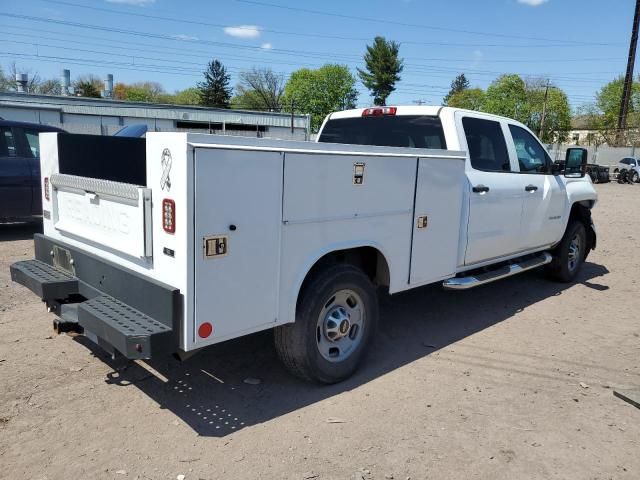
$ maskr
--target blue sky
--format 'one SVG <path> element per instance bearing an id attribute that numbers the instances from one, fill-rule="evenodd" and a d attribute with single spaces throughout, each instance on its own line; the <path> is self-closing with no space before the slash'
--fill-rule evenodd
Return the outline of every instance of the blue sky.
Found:
<path id="1" fill-rule="evenodd" d="M 197 84 L 208 59 L 217 58 L 228 67 L 235 85 L 238 73 L 254 66 L 267 66 L 286 75 L 300 67 L 317 67 L 327 62 L 346 64 L 354 71 L 361 63 L 366 44 L 378 35 L 400 42 L 405 65 L 401 80 L 388 103 L 411 104 L 418 101 L 439 105 L 455 75 L 464 71 L 473 86 L 485 87 L 501 73 L 518 73 L 529 76 L 550 78 L 553 84 L 565 89 L 573 107 L 592 101 L 599 87 L 625 71 L 635 0 L 430 0 L 326 0 L 320 3 L 291 0 L 75 0 L 63 1 L 23 0 L 19 2 L 3 0 L 0 15 L 0 64 L 6 69 L 14 60 L 20 69 L 38 73 L 43 77 L 58 77 L 62 68 L 71 68 L 72 77 L 90 73 L 102 76 L 113 72 L 116 82 L 158 81 L 170 92 Z M 372 103 L 366 90 L 358 81 L 360 106 Z"/>

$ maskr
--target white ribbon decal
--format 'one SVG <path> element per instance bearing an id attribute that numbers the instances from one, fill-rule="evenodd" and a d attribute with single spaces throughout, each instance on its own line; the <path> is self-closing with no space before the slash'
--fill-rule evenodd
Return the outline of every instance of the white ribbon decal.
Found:
<path id="1" fill-rule="evenodd" d="M 172 159 L 170 151 L 168 148 L 165 148 L 162 153 L 161 159 L 162 173 L 160 183 L 161 189 L 169 191 L 171 187 L 170 173 L 172 165 Z"/>

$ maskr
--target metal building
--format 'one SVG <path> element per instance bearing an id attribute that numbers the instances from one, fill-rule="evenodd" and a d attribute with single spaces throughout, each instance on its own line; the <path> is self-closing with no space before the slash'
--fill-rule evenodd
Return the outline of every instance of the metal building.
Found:
<path id="1" fill-rule="evenodd" d="M 76 133 L 111 135 L 124 126 L 134 124 L 146 124 L 151 131 L 184 131 L 286 139 L 309 140 L 310 116 L 271 112 L 262 112 L 211 108 L 207 107 L 127 102 L 101 98 L 90 98 L 70 96 L 54 96 L 7 92 L 0 92 L 0 117 L 9 120 L 23 121 L 51 125 Z"/>

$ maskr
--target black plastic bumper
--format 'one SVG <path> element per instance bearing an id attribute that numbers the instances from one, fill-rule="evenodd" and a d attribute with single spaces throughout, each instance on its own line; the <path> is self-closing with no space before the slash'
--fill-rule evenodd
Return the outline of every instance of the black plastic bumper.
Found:
<path id="1" fill-rule="evenodd" d="M 179 290 L 114 264 L 88 253 L 39 234 L 34 237 L 36 256 L 35 260 L 16 262 L 10 266 L 12 280 L 25 286 L 37 295 L 67 324 L 76 322 L 89 338 L 95 337 L 100 345 L 110 350 L 115 349 L 129 359 L 147 359 L 160 354 L 176 352 L 178 347 L 177 336 L 182 309 L 182 297 Z"/>

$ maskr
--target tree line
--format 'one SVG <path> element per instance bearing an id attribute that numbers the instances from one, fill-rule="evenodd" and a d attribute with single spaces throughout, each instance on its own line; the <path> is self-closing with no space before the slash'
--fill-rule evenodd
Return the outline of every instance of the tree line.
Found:
<path id="1" fill-rule="evenodd" d="M 267 67 L 255 67 L 240 73 L 235 87 L 231 86 L 231 75 L 219 59 L 211 59 L 203 73 L 203 80 L 192 87 L 172 93 L 167 93 L 158 82 L 115 83 L 112 95 L 117 100 L 284 112 L 310 115 L 312 131 L 317 131 L 326 115 L 332 111 L 355 108 L 358 99 L 357 78 L 368 89 L 374 105 L 385 105 L 388 98 L 395 90 L 404 68 L 398 43 L 378 36 L 367 46 L 363 58 L 364 68 L 357 68 L 355 76 L 347 65 L 328 63 L 317 69 L 302 68 L 295 71 L 287 78 Z M 566 141 L 574 119 L 566 93 L 543 78 L 524 78 L 513 73 L 498 76 L 486 89 L 471 86 L 463 72 L 452 81 L 450 91 L 442 100 L 443 105 L 502 115 L 520 121 L 537 133 L 544 142 Z M 622 93 L 623 77 L 618 77 L 599 90 L 593 103 L 581 106 L 576 112 L 582 129 L 592 130 L 594 142 L 613 144 L 618 139 L 616 127 Z M 74 94 L 87 97 L 100 97 L 104 87 L 101 79 L 93 75 L 83 75 L 73 82 Z M 28 92 L 57 95 L 62 91 L 58 79 L 43 80 L 37 75 L 30 75 Z M 640 128 L 640 78 L 634 84 L 627 125 L 633 128 Z M 0 90 L 9 90 L 15 87 L 16 67 L 12 64 L 9 75 L 4 75 L 0 67 Z"/>

